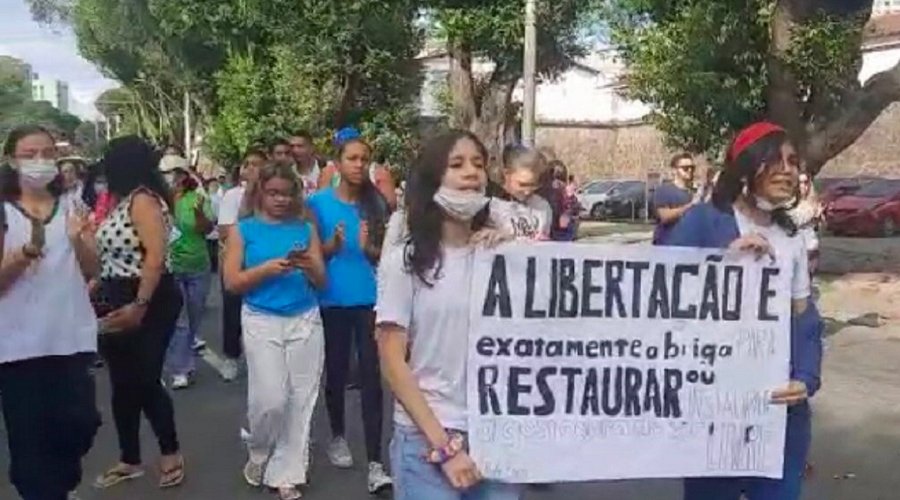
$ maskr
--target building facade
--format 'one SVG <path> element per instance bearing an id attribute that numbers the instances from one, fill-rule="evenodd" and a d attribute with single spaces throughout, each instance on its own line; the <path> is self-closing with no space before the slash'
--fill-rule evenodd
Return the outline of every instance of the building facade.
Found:
<path id="1" fill-rule="evenodd" d="M 875 0 L 873 3 L 873 15 L 875 16 L 892 14 L 893 13 L 900 13 L 900 0 Z"/>
<path id="2" fill-rule="evenodd" d="M 41 78 L 38 74 L 34 74 L 32 81 L 32 98 L 36 101 L 46 101 L 62 112 L 69 112 L 69 88 L 67 83 L 63 81 L 53 79 Z"/>

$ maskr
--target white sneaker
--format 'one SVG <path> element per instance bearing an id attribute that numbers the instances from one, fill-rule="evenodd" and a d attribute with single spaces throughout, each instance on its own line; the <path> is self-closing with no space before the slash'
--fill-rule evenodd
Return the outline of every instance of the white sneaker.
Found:
<path id="1" fill-rule="evenodd" d="M 259 487 L 262 483 L 264 471 L 263 464 L 258 464 L 248 459 L 243 469 L 243 473 L 245 480 L 250 486 Z"/>
<path id="2" fill-rule="evenodd" d="M 190 378 L 186 375 L 174 375 L 170 386 L 172 390 L 178 390 L 188 388 L 190 385 Z"/>
<path id="3" fill-rule="evenodd" d="M 368 486 L 368 492 L 371 494 L 377 494 L 393 485 L 391 477 L 387 475 L 382 464 L 375 462 L 370 462 L 368 465 L 368 478 L 367 482 Z"/>
<path id="4" fill-rule="evenodd" d="M 232 359 L 225 359 L 222 363 L 220 370 L 220 374 L 223 380 L 227 382 L 231 382 L 237 379 L 239 371 L 239 366 L 237 361 Z"/>
<path id="5" fill-rule="evenodd" d="M 327 452 L 329 459 L 334 466 L 340 468 L 351 468 L 353 465 L 353 458 L 346 439 L 342 437 L 336 437 L 330 442 Z"/>
<path id="6" fill-rule="evenodd" d="M 208 343 L 204 340 L 200 338 L 195 338 L 192 347 L 194 351 L 201 351 L 206 348 L 207 344 Z"/>

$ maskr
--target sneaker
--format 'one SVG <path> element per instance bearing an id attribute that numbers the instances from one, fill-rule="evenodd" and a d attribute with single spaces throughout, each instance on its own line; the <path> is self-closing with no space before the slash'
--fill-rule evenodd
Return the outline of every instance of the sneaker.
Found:
<path id="1" fill-rule="evenodd" d="M 335 437 L 329 445 L 327 452 L 329 459 L 334 466 L 340 468 L 351 468 L 353 465 L 353 458 L 346 439 L 342 437 Z"/>
<path id="2" fill-rule="evenodd" d="M 257 464 L 248 459 L 248 460 L 244 467 L 243 471 L 244 479 L 250 486 L 257 487 L 261 486 L 263 478 L 264 469 L 263 464 Z"/>
<path id="3" fill-rule="evenodd" d="M 200 351 L 204 350 L 207 346 L 207 342 L 204 340 L 199 338 L 195 338 L 192 347 L 194 351 Z"/>
<path id="4" fill-rule="evenodd" d="M 225 359 L 222 363 L 220 370 L 220 374 L 223 380 L 227 382 L 231 382 L 237 379 L 239 370 L 239 366 L 237 361 L 232 359 Z"/>
<path id="5" fill-rule="evenodd" d="M 190 385 L 190 380 L 189 376 L 185 375 L 174 375 L 170 386 L 172 390 L 178 390 L 188 388 Z"/>
<path id="6" fill-rule="evenodd" d="M 375 462 L 370 462 L 368 465 L 368 478 L 367 482 L 368 486 L 368 490 L 370 494 L 377 494 L 393 486 L 391 477 L 387 475 L 382 464 Z"/>

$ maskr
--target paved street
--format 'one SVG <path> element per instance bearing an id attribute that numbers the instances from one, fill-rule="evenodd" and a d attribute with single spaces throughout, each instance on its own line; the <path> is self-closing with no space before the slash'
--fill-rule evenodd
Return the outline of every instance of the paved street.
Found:
<path id="1" fill-rule="evenodd" d="M 826 361 L 825 388 L 816 399 L 816 426 L 812 461 L 815 466 L 804 500 L 894 500 L 900 490 L 900 383 L 896 368 L 900 353 L 900 322 L 876 328 L 849 327 L 829 339 Z M 114 430 L 110 418 L 108 385 L 105 370 L 98 373 L 99 401 L 105 421 L 93 450 L 85 462 L 85 481 L 79 492 L 84 500 L 152 500 L 263 499 L 272 497 L 244 485 L 240 472 L 245 456 L 238 436 L 244 410 L 245 387 L 243 383 L 224 384 L 207 363 L 203 364 L 194 388 L 174 394 L 180 435 L 187 461 L 187 481 L 181 488 L 163 493 L 155 488 L 156 474 L 152 473 L 133 483 L 102 492 L 90 488 L 93 477 L 115 461 L 117 453 Z M 680 489 L 678 481 L 643 481 L 559 486 L 546 490 L 529 492 L 525 497 L 530 500 L 558 499 L 573 500 L 678 500 Z M 313 484 L 305 498 L 316 500 L 332 499 L 353 500 L 369 498 L 365 490 L 365 475 L 362 463 L 349 471 L 335 470 L 327 462 L 323 452 L 329 431 L 324 412 L 320 407 L 315 420 L 315 454 L 312 474 Z M 348 406 L 350 440 L 358 461 L 364 457 L 357 394 L 351 391 Z M 217 349 L 218 307 L 215 303 L 205 330 L 215 352 Z M 144 453 L 148 464 L 153 464 L 157 450 L 145 423 Z M 0 500 L 17 498 L 4 473 L 0 479 Z M 825 305 L 841 302 L 838 297 L 824 297 Z M 0 462 L 6 463 L 5 445 L 0 452 Z"/>

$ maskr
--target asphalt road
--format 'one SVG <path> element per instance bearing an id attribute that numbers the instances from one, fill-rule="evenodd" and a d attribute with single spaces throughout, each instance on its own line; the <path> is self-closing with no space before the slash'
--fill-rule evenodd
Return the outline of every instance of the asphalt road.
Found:
<path id="1" fill-rule="evenodd" d="M 156 488 L 157 475 L 154 469 L 158 450 L 145 421 L 143 438 L 145 460 L 150 470 L 144 478 L 102 492 L 90 487 L 94 477 L 117 460 L 117 448 L 114 428 L 111 421 L 107 375 L 102 369 L 98 372 L 99 404 L 105 420 L 93 449 L 85 461 L 85 478 L 78 492 L 83 500 L 205 500 L 209 499 L 242 500 L 273 498 L 267 492 L 248 487 L 242 479 L 241 468 L 246 458 L 239 435 L 244 416 L 246 387 L 242 380 L 228 385 L 222 381 L 209 363 L 200 363 L 200 370 L 194 387 L 174 394 L 179 434 L 187 464 L 187 480 L 180 488 L 163 492 Z M 884 500 L 900 498 L 897 470 L 900 466 L 900 426 L 896 425 L 896 400 L 880 409 L 893 413 L 893 417 L 878 428 L 878 439 L 856 439 L 856 429 L 835 426 L 831 418 L 817 416 L 813 460 L 817 464 L 817 471 L 809 481 L 804 500 Z M 349 439 L 358 464 L 351 470 L 339 470 L 330 466 L 323 452 L 330 434 L 324 410 L 320 405 L 314 421 L 314 456 L 311 474 L 312 482 L 304 497 L 313 500 L 335 499 L 358 500 L 370 498 L 365 489 L 365 469 L 358 392 L 349 392 L 347 409 Z M 676 481 L 621 481 L 596 484 L 559 485 L 544 490 L 529 490 L 525 498 L 531 500 L 680 500 L 680 483 Z M 214 299 L 204 330 L 214 353 L 218 349 L 219 311 Z M 0 500 L 18 498 L 3 473 L 0 478 Z M 5 446 L 0 446 L 0 468 L 5 469 L 7 460 Z M 857 412 L 869 411 L 856 400 L 851 407 Z M 841 413 L 841 400 L 831 400 L 837 414 Z M 900 355 L 900 344 L 892 344 L 895 354 Z M 853 386 L 858 387 L 866 382 L 854 379 Z M 848 366 L 840 365 L 835 378 Z M 883 363 L 897 365 L 889 357 Z M 390 437 L 386 428 L 385 441 Z"/>

